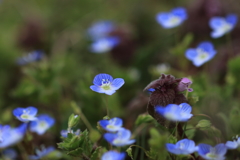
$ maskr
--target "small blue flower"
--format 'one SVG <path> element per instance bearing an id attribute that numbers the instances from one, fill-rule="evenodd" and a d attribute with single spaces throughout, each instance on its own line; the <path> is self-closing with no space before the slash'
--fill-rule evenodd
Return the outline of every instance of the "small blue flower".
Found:
<path id="1" fill-rule="evenodd" d="M 68 133 L 71 133 L 76 135 L 80 135 L 80 131 L 81 133 L 80 129 L 76 130 L 75 133 L 72 129 L 71 131 L 66 130 L 62 130 L 60 133 L 62 137 L 67 138 Z"/>
<path id="2" fill-rule="evenodd" d="M 31 52 L 26 55 L 26 56 L 18 58 L 17 60 L 17 64 L 20 65 L 25 65 L 29 63 L 41 60 L 44 56 L 44 53 L 41 51 L 38 50 Z"/>
<path id="3" fill-rule="evenodd" d="M 233 141 L 227 141 L 226 144 L 225 144 L 228 149 L 235 149 L 239 147 L 240 145 L 240 137 L 237 136 L 236 139 L 235 137 Z"/>
<path id="4" fill-rule="evenodd" d="M 172 121 L 185 122 L 189 120 L 193 115 L 191 114 L 192 108 L 189 104 L 185 103 L 181 103 L 180 105 L 172 104 L 167 105 L 166 107 L 156 106 L 155 111 L 156 109 L 156 112 L 160 114 L 168 120 Z"/>
<path id="5" fill-rule="evenodd" d="M 126 156 L 126 154 L 124 152 L 120 153 L 116 151 L 111 150 L 107 152 L 102 155 L 101 160 L 124 160 Z"/>
<path id="6" fill-rule="evenodd" d="M 122 119 L 116 117 L 114 118 L 113 118 L 109 120 L 103 120 L 99 121 L 100 126 L 107 131 L 112 132 L 118 131 L 118 130 L 122 128 L 123 121 L 122 120 Z"/>
<path id="7" fill-rule="evenodd" d="M 99 39 L 95 41 L 92 43 L 90 48 L 91 52 L 96 53 L 104 53 L 109 51 L 117 45 L 119 44 L 119 38 L 115 37 L 109 37 L 105 38 Z"/>
<path id="8" fill-rule="evenodd" d="M 117 90 L 125 83 L 123 79 L 122 78 L 118 78 L 114 79 L 113 78 L 112 76 L 108 74 L 102 73 L 103 74 L 99 74 L 94 77 L 93 84 L 95 85 L 90 86 L 91 90 L 92 90 L 99 93 L 104 93 L 108 95 L 111 95 L 117 91 L 115 90 Z"/>
<path id="9" fill-rule="evenodd" d="M 195 147 L 195 142 L 191 140 L 187 139 L 184 139 L 179 141 L 175 144 L 168 143 L 167 142 L 166 147 L 168 151 L 168 152 L 178 155 L 187 155 L 192 153 L 196 151 L 197 149 L 196 145 Z"/>
<path id="10" fill-rule="evenodd" d="M 38 111 L 37 108 L 30 106 L 31 107 L 23 108 L 17 108 L 13 110 L 13 115 L 17 117 L 16 118 L 23 122 L 26 122 L 33 121 L 37 120 L 37 117 L 36 116 Z"/>
<path id="11" fill-rule="evenodd" d="M 227 150 L 226 146 L 222 143 L 220 144 L 219 144 L 214 147 L 211 146 L 207 144 L 199 144 L 198 147 L 198 154 L 203 158 L 207 160 L 223 160 L 225 159 L 225 155 L 227 151 Z"/>
<path id="12" fill-rule="evenodd" d="M 43 114 L 38 116 L 38 120 L 34 121 L 33 120 L 30 124 L 30 131 L 35 132 L 40 135 L 44 134 L 48 128 L 49 129 L 52 125 L 53 126 L 55 122 L 55 120 L 51 117 L 47 115 Z"/>
<path id="13" fill-rule="evenodd" d="M 195 66 L 198 67 L 205 63 L 206 62 L 212 59 L 215 55 L 217 53 L 212 43 L 205 41 L 207 42 L 203 42 L 198 45 L 196 49 L 192 48 L 188 49 L 185 53 L 186 58 L 192 61 Z"/>
<path id="14" fill-rule="evenodd" d="M 103 38 L 108 37 L 110 32 L 112 32 L 115 27 L 114 23 L 111 21 L 110 21 L 105 20 L 96 22 L 88 29 L 88 33 L 91 39 L 96 40 Z"/>
<path id="15" fill-rule="evenodd" d="M 46 149 L 43 145 L 41 148 L 41 150 L 36 149 L 38 150 L 36 150 L 36 155 L 30 155 L 29 158 L 31 160 L 36 160 L 43 159 L 41 158 L 47 155 L 55 150 L 55 148 L 51 146 L 47 148 Z"/>
<path id="16" fill-rule="evenodd" d="M 0 148 L 5 148 L 11 145 L 18 143 L 20 141 L 21 141 L 25 134 L 27 128 L 27 124 L 25 123 L 16 128 L 12 128 L 8 125 L 2 126 L 1 124 L 0 127 Z"/>
<path id="17" fill-rule="evenodd" d="M 236 26 L 238 18 L 236 17 L 238 16 L 234 14 L 230 14 L 225 17 L 227 18 L 221 17 L 215 17 L 211 18 L 209 24 L 210 26 L 213 30 L 212 34 L 211 32 L 211 37 L 214 38 L 218 38 L 231 31 Z"/>
<path id="18" fill-rule="evenodd" d="M 17 153 L 14 149 L 10 148 L 8 149 L 6 149 L 2 151 L 3 159 L 6 160 L 15 160 L 17 157 Z"/>
<path id="19" fill-rule="evenodd" d="M 128 130 L 123 128 L 121 129 L 116 133 L 106 133 L 104 134 L 104 138 L 111 144 L 114 146 L 122 146 L 129 145 L 135 142 L 135 140 L 134 139 L 130 139 L 131 137 L 131 132 Z"/>
<path id="20" fill-rule="evenodd" d="M 157 14 L 156 19 L 158 23 L 162 25 L 163 28 L 173 28 L 180 25 L 181 24 L 187 19 L 187 13 L 185 9 L 186 8 L 178 7 L 173 9 L 172 8 L 171 12 L 162 12 Z"/>

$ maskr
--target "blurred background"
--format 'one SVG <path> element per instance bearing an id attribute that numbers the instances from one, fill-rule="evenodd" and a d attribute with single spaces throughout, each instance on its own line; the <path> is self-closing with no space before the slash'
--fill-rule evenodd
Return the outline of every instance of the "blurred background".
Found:
<path id="1" fill-rule="evenodd" d="M 9 124 L 16 127 L 19 123 L 12 114 L 12 110 L 17 107 L 35 106 L 42 113 L 46 113 L 55 118 L 56 124 L 42 136 L 34 135 L 33 145 L 38 146 L 42 144 L 49 145 L 56 145 L 60 140 L 60 131 L 67 128 L 67 121 L 70 114 L 74 112 L 70 106 L 71 101 L 75 101 L 81 108 L 83 112 L 93 126 L 106 115 L 104 98 L 107 96 L 94 92 L 89 88 L 95 75 L 102 73 L 110 74 L 115 78 L 123 78 L 125 82 L 124 86 L 113 95 L 108 97 L 111 117 L 117 116 L 124 119 L 124 127 L 132 129 L 135 120 L 139 114 L 145 113 L 148 100 L 148 94 L 142 91 L 151 81 L 157 79 L 161 73 L 170 74 L 177 78 L 188 77 L 194 81 L 191 87 L 195 90 L 189 93 L 189 97 L 198 98 L 198 102 L 193 105 L 193 112 L 205 114 L 211 117 L 211 122 L 220 132 L 220 139 L 224 142 L 236 134 L 240 134 L 240 106 L 239 102 L 240 94 L 240 22 L 232 31 L 229 39 L 225 36 L 214 40 L 210 36 L 209 18 L 216 16 L 225 16 L 230 13 L 234 13 L 240 16 L 240 0 L 147 0 L 36 0 L 27 1 L 9 0 L 2 0 L 0 4 L 0 110 L 1 114 L 0 119 L 1 124 Z M 90 48 L 93 42 L 88 29 L 98 21 L 109 21 L 115 25 L 108 34 L 118 38 L 118 44 L 103 53 L 94 53 Z M 210 61 L 200 67 L 195 67 L 185 56 L 186 49 L 195 47 L 202 41 L 208 40 L 213 43 L 217 52 L 216 56 Z M 180 26 L 173 29 L 164 29 L 156 21 L 156 14 L 160 12 L 169 12 L 172 8 L 181 6 L 187 9 L 188 19 Z M 214 143 L 210 136 L 198 130 L 193 138 L 197 142 L 205 142 Z M 44 53 L 36 62 L 24 57 L 35 51 L 40 51 Z M 82 131 L 86 128 L 83 123 L 78 126 Z M 192 120 L 197 122 L 202 117 Z"/>

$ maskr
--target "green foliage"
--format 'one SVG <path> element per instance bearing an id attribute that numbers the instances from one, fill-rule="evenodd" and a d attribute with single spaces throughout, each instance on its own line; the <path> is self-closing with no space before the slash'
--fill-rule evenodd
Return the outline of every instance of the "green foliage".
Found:
<path id="1" fill-rule="evenodd" d="M 146 153 L 149 158 L 154 159 L 165 160 L 167 156 L 167 152 L 165 148 L 165 144 L 166 144 L 168 139 L 167 135 L 161 135 L 157 129 L 153 128 L 151 128 L 150 131 L 150 139 L 148 141 L 150 147 L 150 151 L 147 151 Z M 162 152 L 159 152 L 160 151 Z"/>
<path id="2" fill-rule="evenodd" d="M 69 132 L 67 138 L 63 138 L 63 142 L 58 143 L 58 147 L 66 152 L 66 154 L 76 157 L 83 157 L 85 156 L 90 157 L 91 155 L 93 144 L 90 140 L 89 137 L 87 129 L 80 134 L 81 135 L 77 135 L 70 133 Z"/>
<path id="3" fill-rule="evenodd" d="M 210 121 L 208 120 L 202 119 L 204 120 L 200 120 L 196 126 L 196 128 L 200 128 L 202 130 L 206 130 L 212 126 L 210 125 L 212 125 Z"/>
<path id="4" fill-rule="evenodd" d="M 68 128 L 70 128 L 74 127 L 78 124 L 80 120 L 80 116 L 78 115 L 71 114 L 68 121 Z"/>
<path id="5" fill-rule="evenodd" d="M 151 115 L 147 114 L 142 114 L 138 116 L 135 122 L 135 125 L 138 126 L 145 123 L 150 123 L 154 121 L 154 119 Z"/>
<path id="6" fill-rule="evenodd" d="M 240 56 L 236 57 L 233 57 L 235 58 L 228 61 L 228 74 L 226 78 L 228 84 L 231 84 L 229 85 L 236 87 L 234 88 L 238 89 L 240 88 L 240 84 L 238 82 L 240 81 L 240 77 L 239 73 L 240 67 L 239 63 L 240 59 Z"/>
<path id="7" fill-rule="evenodd" d="M 132 160 L 133 160 L 132 149 L 130 146 L 126 151 L 128 155 L 131 159 Z"/>
<path id="8" fill-rule="evenodd" d="M 233 107 L 230 112 L 229 117 L 229 126 L 233 132 L 233 133 L 238 134 L 240 133 L 240 111 L 239 107 Z"/>
<path id="9" fill-rule="evenodd" d="M 102 147 L 97 147 L 92 154 L 90 158 L 92 160 L 100 160 L 100 159 L 103 154 L 103 153 L 107 151 L 106 148 Z"/>

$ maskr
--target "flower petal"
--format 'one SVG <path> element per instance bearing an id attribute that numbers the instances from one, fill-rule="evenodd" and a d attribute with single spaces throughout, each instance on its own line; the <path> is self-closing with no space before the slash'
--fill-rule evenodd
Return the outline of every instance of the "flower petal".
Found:
<path id="1" fill-rule="evenodd" d="M 103 85 L 102 84 L 102 80 L 104 79 L 105 80 L 109 80 L 111 83 L 113 81 L 113 77 L 111 75 L 104 73 L 100 73 L 102 74 L 99 74 L 94 77 L 93 84 L 99 86 Z"/>
<path id="2" fill-rule="evenodd" d="M 235 26 L 238 20 L 238 18 L 236 14 L 229 14 L 228 16 L 227 14 L 226 21 L 226 22 L 234 26 Z"/>
<path id="3" fill-rule="evenodd" d="M 197 55 L 198 55 L 196 49 L 188 49 L 185 53 L 186 58 L 190 60 L 194 60 Z"/>
<path id="4" fill-rule="evenodd" d="M 125 82 L 124 83 L 124 79 L 120 78 L 117 78 L 113 80 L 111 86 L 114 90 L 116 90 L 120 88 Z"/>
<path id="5" fill-rule="evenodd" d="M 177 16 L 183 20 L 187 19 L 187 13 L 185 8 L 181 7 L 176 7 L 178 8 L 174 8 L 172 11 L 172 14 L 175 16 Z"/>

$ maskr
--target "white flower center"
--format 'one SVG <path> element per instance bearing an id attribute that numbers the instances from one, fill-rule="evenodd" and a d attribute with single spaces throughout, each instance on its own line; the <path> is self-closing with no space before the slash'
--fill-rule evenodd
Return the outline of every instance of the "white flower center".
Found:
<path id="1" fill-rule="evenodd" d="M 110 85 L 112 83 L 108 80 L 110 79 L 102 79 L 102 83 L 101 87 L 105 90 L 110 90 L 111 89 Z"/>

